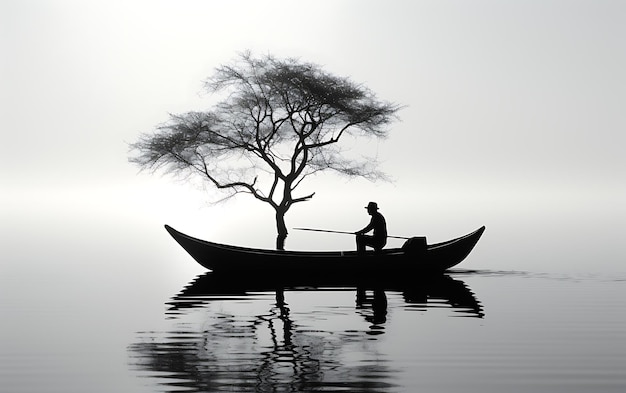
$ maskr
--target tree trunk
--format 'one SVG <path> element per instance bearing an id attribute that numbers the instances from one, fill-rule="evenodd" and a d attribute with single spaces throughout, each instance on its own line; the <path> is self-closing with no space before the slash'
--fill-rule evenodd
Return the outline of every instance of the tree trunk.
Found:
<path id="1" fill-rule="evenodd" d="M 284 250 L 284 246 L 286 238 L 288 234 L 287 228 L 285 222 L 284 215 L 285 217 L 286 210 L 278 209 L 276 211 L 277 239 L 276 244 L 276 250 Z"/>

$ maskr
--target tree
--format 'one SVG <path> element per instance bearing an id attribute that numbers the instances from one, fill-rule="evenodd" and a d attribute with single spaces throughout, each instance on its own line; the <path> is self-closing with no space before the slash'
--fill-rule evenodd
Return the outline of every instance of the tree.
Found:
<path id="1" fill-rule="evenodd" d="M 137 142 L 131 145 L 131 161 L 143 169 L 162 170 L 179 175 L 199 175 L 218 189 L 228 192 L 226 198 L 242 193 L 247 193 L 270 205 L 275 211 L 277 234 L 276 248 L 282 251 L 288 233 L 284 216 L 294 204 L 310 200 L 314 194 L 296 195 L 296 189 L 307 176 L 328 170 L 351 177 L 361 177 L 373 180 L 384 178 L 384 174 L 376 169 L 376 162 L 366 158 L 358 159 L 346 157 L 338 142 L 343 136 L 385 138 L 388 132 L 385 127 L 395 119 L 399 105 L 378 100 L 370 90 L 343 77 L 334 76 L 315 64 L 307 63 L 292 58 L 278 59 L 270 55 L 255 57 L 247 52 L 240 55 L 233 63 L 216 67 L 215 74 L 204 82 L 204 88 L 211 93 L 223 93 L 222 99 L 209 110 L 170 115 L 169 121 L 157 127 L 153 132 L 142 134 Z"/>

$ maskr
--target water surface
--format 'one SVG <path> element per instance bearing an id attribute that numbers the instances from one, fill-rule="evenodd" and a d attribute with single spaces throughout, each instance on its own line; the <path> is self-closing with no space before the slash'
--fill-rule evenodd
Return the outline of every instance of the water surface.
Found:
<path id="1" fill-rule="evenodd" d="M 191 391 L 360 391 L 383 392 L 440 391 L 557 392 L 622 391 L 626 385 L 626 332 L 623 328 L 624 280 L 593 277 L 564 277 L 509 271 L 456 271 L 433 283 L 400 290 L 387 290 L 360 288 L 298 288 L 282 291 L 226 291 L 227 284 L 214 281 L 210 274 L 198 278 L 169 301 L 164 316 L 172 324 L 166 330 L 138 332 L 136 340 L 128 347 L 131 368 L 158 391 L 172 391 L 181 388 Z"/>

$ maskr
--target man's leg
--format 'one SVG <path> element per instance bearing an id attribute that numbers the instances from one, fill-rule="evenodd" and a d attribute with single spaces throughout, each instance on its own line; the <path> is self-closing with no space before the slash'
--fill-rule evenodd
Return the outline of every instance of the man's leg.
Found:
<path id="1" fill-rule="evenodd" d="M 365 253 L 366 247 L 366 246 L 370 246 L 371 248 L 372 242 L 372 237 L 367 235 L 357 235 L 356 237 L 357 251 L 359 253 Z"/>
<path id="2" fill-rule="evenodd" d="M 386 243 L 386 241 L 374 241 L 372 238 L 372 242 L 371 247 L 373 247 L 376 252 L 379 253 L 381 252 Z"/>

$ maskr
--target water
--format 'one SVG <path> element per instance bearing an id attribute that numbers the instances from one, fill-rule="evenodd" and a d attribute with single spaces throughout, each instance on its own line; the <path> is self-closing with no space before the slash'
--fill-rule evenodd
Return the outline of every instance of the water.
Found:
<path id="1" fill-rule="evenodd" d="M 428 286 L 359 292 L 357 288 L 288 288 L 282 293 L 264 289 L 228 291 L 229 283 L 205 274 L 169 237 L 161 227 L 150 222 L 120 228 L 111 222 L 64 216 L 48 220 L 18 220 L 9 216 L 12 237 L 2 245 L 3 259 L 0 272 L 0 392 L 166 392 L 175 391 L 218 392 L 222 391 L 433 392 L 623 392 L 626 388 L 626 275 L 618 265 L 614 271 L 593 268 L 608 264 L 590 259 L 584 270 L 579 262 L 590 256 L 556 251 L 549 256 L 560 261 L 560 269 L 537 269 L 537 261 L 525 265 L 523 254 L 499 261 L 491 250 L 506 248 L 490 239 L 504 240 L 488 226 L 474 253 L 455 271 Z M 612 257 L 622 262 L 624 253 L 616 244 Z M 561 268 L 574 260 L 577 268 Z"/>
<path id="2" fill-rule="evenodd" d="M 393 291 L 378 293 L 367 290 L 364 299 L 357 295 L 357 289 L 285 290 L 284 300 L 274 292 L 260 292 L 238 295 L 182 292 L 169 302 L 165 314 L 171 325 L 164 330 L 140 332 L 128 349 L 132 368 L 156 391 L 170 391 L 183 388 L 189 391 L 279 391 L 448 392 L 452 391 L 489 392 L 621 392 L 626 386 L 626 331 L 624 327 L 624 281 L 591 277 L 562 277 L 518 272 L 461 271 L 450 274 L 444 281 L 416 293 Z"/>

